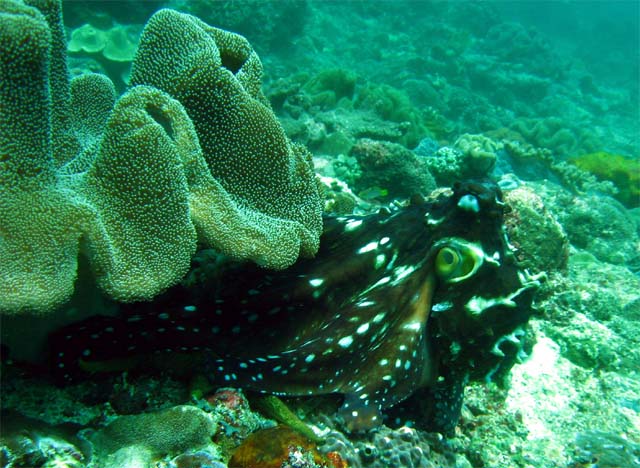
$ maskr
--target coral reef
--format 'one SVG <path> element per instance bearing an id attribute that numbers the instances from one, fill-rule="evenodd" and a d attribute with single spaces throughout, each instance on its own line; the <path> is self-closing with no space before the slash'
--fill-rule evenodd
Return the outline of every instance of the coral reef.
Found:
<path id="1" fill-rule="evenodd" d="M 586 194 L 588 193 L 606 195 L 612 197 L 616 197 L 619 191 L 611 181 L 605 180 L 600 181 L 592 174 L 572 164 L 562 161 L 551 164 L 551 169 L 558 179 L 561 184 L 566 188 L 577 194 Z"/>
<path id="2" fill-rule="evenodd" d="M 91 443 L 93 455 L 92 462 L 94 466 L 149 466 L 156 460 L 168 454 L 175 456 L 187 450 L 212 449 L 211 438 L 217 431 L 217 421 L 213 415 L 193 406 L 179 406 L 155 412 L 126 416 L 120 416 L 103 428 L 96 431 L 86 429 L 81 436 Z"/>
<path id="3" fill-rule="evenodd" d="M 309 153 L 287 139 L 261 93 L 261 63 L 244 38 L 210 27 L 190 16 L 167 10 L 158 12 L 145 27 L 133 69 L 132 88 L 110 109 L 113 92 L 107 80 L 89 75 L 76 78 L 68 88 L 59 3 L 49 2 L 45 17 L 36 9 L 17 2 L 3 2 L 0 76 L 2 80 L 0 146 L 2 161 L 0 219 L 3 229 L 0 311 L 49 311 L 70 298 L 73 291 L 80 249 L 87 254 L 99 286 L 108 294 L 122 302 L 150 298 L 183 278 L 199 240 L 236 259 L 249 259 L 269 268 L 285 268 L 302 255 L 312 255 L 317 249 L 321 226 L 321 205 Z M 184 100 L 185 107 L 166 92 Z M 217 94 L 207 93 L 211 86 L 218 90 Z"/>
<path id="4" fill-rule="evenodd" d="M 523 136 L 527 142 L 535 146 L 540 147 L 547 148 L 558 154 L 565 156 L 575 154 L 586 151 L 591 151 L 600 146 L 601 142 L 590 133 L 582 129 L 569 125 L 561 119 L 556 117 L 549 117 L 545 118 L 539 118 L 519 119 L 514 121 L 511 128 Z"/>
<path id="5" fill-rule="evenodd" d="M 505 192 L 505 202 L 509 205 L 510 210 L 505 219 L 510 243 L 516 248 L 515 255 L 522 266 L 536 272 L 549 272 L 566 269 L 569 253 L 569 242 L 563 228 L 549 211 L 540 197 L 536 194 L 535 185 L 528 185 Z"/>
<path id="6" fill-rule="evenodd" d="M 600 262 L 593 256 L 585 252 L 577 252 L 570 259 L 569 268 L 570 280 L 568 285 L 555 280 L 556 286 L 560 290 L 547 299 L 547 316 L 549 323 L 544 326 L 545 334 L 559 344 L 563 357 L 573 364 L 585 369 L 601 369 L 607 372 L 619 372 L 625 374 L 634 370 L 640 357 L 640 351 L 632 344 L 638 342 L 637 334 L 640 330 L 633 312 L 638 300 L 636 290 L 638 283 L 637 276 L 624 267 Z M 622 356 L 617 350 L 622 348 L 627 350 Z M 570 285 L 572 289 L 562 289 Z"/>
<path id="7" fill-rule="evenodd" d="M 76 63 L 83 63 L 85 68 L 90 68 L 92 61 L 95 61 L 103 72 L 112 80 L 119 91 L 124 90 L 128 81 L 130 67 L 136 52 L 138 40 L 142 29 L 142 25 L 129 25 L 113 24 L 107 29 L 96 27 L 88 22 L 72 30 L 67 48 L 70 58 L 75 58 Z"/>
<path id="8" fill-rule="evenodd" d="M 394 429 L 383 426 L 351 440 L 335 429 L 331 429 L 325 436 L 326 440 L 320 449 L 326 453 L 336 452 L 340 453 L 350 468 L 383 468 L 387 467 L 428 468 L 467 468 L 471 466 L 463 454 L 457 452 L 455 446 L 449 446 L 445 440 L 439 434 L 430 434 L 405 426 Z M 324 424 L 332 428 L 332 422 L 325 420 Z"/>
<path id="9" fill-rule="evenodd" d="M 9 408 L 26 418 L 33 419 L 44 418 L 49 424 L 58 425 L 69 423 L 81 426 L 88 425 L 99 419 L 104 408 L 95 402 L 103 396 L 106 400 L 106 395 L 101 395 L 100 388 L 89 384 L 85 388 L 89 393 L 93 393 L 93 398 L 85 398 L 77 392 L 71 392 L 51 386 L 50 382 L 36 378 L 29 374 L 24 375 L 20 368 L 16 369 L 3 363 L 3 379 L 2 394 L 3 408 Z M 3 424 L 9 425 L 10 417 L 3 417 Z M 10 431 L 2 430 L 5 435 Z"/>
<path id="10" fill-rule="evenodd" d="M 497 55 L 497 59 L 502 63 L 513 64 L 526 64 L 526 68 L 541 76 L 554 77 L 561 73 L 559 60 L 551 46 L 542 35 L 533 30 L 524 28 L 515 22 L 501 22 L 490 28 L 480 46 L 483 49 Z"/>
<path id="11" fill-rule="evenodd" d="M 617 264 L 637 265 L 640 254 L 638 248 L 640 241 L 638 236 L 636 223 L 620 203 L 610 197 L 591 195 L 577 196 L 571 197 L 561 197 L 558 201 L 564 204 L 563 209 L 557 213 L 558 219 L 564 227 L 571 242 L 575 247 L 586 250 L 602 261 Z M 596 205 L 598 209 L 592 209 Z"/>
<path id="12" fill-rule="evenodd" d="M 377 187 L 386 191 L 391 198 L 406 198 L 418 194 L 426 195 L 435 188 L 435 183 L 425 163 L 419 159 L 409 150 L 398 144 L 387 142 L 376 141 L 369 139 L 361 139 L 351 148 L 350 155 L 356 159 L 362 171 L 362 175 L 354 180 L 353 187 L 358 192 Z M 399 180 L 404 182 L 398 185 Z"/>
<path id="13" fill-rule="evenodd" d="M 354 108 L 373 111 L 377 116 L 383 120 L 400 123 L 404 125 L 406 130 L 398 142 L 408 148 L 412 148 L 416 146 L 422 138 L 431 134 L 423 115 L 411 102 L 409 98 L 405 92 L 388 85 L 379 85 L 369 84 L 360 90 L 357 97 L 354 102 Z"/>
<path id="14" fill-rule="evenodd" d="M 261 417 L 256 413 L 252 411 L 247 400 L 242 391 L 227 387 L 217 389 L 211 396 L 206 397 L 207 406 L 204 407 L 217 415 L 220 430 L 213 440 L 226 452 L 234 450 L 248 435 L 258 430 L 274 426 L 273 421 L 268 421 Z"/>
<path id="15" fill-rule="evenodd" d="M 387 85 L 376 85 L 370 82 L 364 83 L 353 72 L 340 69 L 326 69 L 314 75 L 300 74 L 272 84 L 268 94 L 283 119 L 283 124 L 293 139 L 307 144 L 313 149 L 325 154 L 346 154 L 357 139 L 366 138 L 397 143 L 409 148 L 415 147 L 421 139 L 428 135 L 440 137 L 451 132 L 450 123 L 433 107 L 420 108 L 411 101 L 405 92 Z"/>
<path id="16" fill-rule="evenodd" d="M 326 109 L 334 108 L 341 99 L 353 100 L 356 86 L 357 75 L 353 72 L 341 69 L 332 69 L 330 70 L 324 70 L 312 77 L 302 85 L 301 90 L 309 95 L 311 105 Z"/>
<path id="17" fill-rule="evenodd" d="M 606 180 L 614 183 L 619 192 L 613 196 L 615 198 L 629 208 L 640 207 L 640 160 L 628 158 L 621 155 L 604 152 L 595 152 L 572 157 L 569 161 L 578 167 L 593 174 L 600 180 Z"/>
<path id="18" fill-rule="evenodd" d="M 640 283 L 638 169 L 640 69 L 637 65 L 637 5 L 625 2 L 479 2 L 335 2 L 284 0 L 64 2 L 65 24 L 71 42 L 66 50 L 58 0 L 0 0 L 0 312 L 57 311 L 46 316 L 20 313 L 2 317 L 0 467 L 122 468 L 127 465 L 166 468 L 225 468 L 234 451 L 255 431 L 276 425 L 257 414 L 261 411 L 285 423 L 300 417 L 325 444 L 322 459 L 289 431 L 280 441 L 277 456 L 267 454 L 268 443 L 258 437 L 250 444 L 253 457 L 268 456 L 276 468 L 404 466 L 472 467 L 640 467 Z M 361 284 L 350 297 L 386 278 L 369 276 L 387 256 L 391 287 L 374 287 L 387 314 L 416 288 L 403 288 L 415 275 L 401 276 L 417 263 L 401 256 L 431 241 L 418 227 L 442 218 L 421 216 L 389 226 L 388 217 L 408 208 L 391 197 L 405 197 L 405 183 L 434 187 L 425 166 L 441 187 L 464 177 L 500 178 L 509 251 L 483 246 L 486 275 L 475 275 L 456 290 L 439 286 L 425 330 L 438 370 L 459 369 L 439 377 L 432 387 L 384 410 L 382 425 L 371 431 L 346 434 L 335 412 L 341 397 L 313 395 L 354 357 L 373 354 L 367 338 L 398 318 L 373 323 L 360 307 L 348 312 L 336 296 L 345 283 Z M 294 391 L 293 369 L 274 380 L 265 337 L 274 333 L 295 348 L 319 334 L 309 319 L 311 334 L 294 341 L 310 312 L 326 311 L 327 339 L 353 337 L 350 349 L 325 366 L 319 353 L 296 353 L 299 363 L 314 364 L 305 375 L 311 394 L 261 406 L 259 397 L 228 386 L 250 367 L 282 390 Z M 493 268 L 516 257 L 523 270 L 509 281 L 516 286 L 528 271 L 547 273 L 534 298 L 537 311 L 528 325 L 503 333 L 494 327 L 514 316 L 510 292 L 482 288 L 503 271 Z M 70 359 L 81 358 L 85 369 L 111 371 L 60 389 L 44 374 L 42 338 L 54 327 L 97 314 L 111 317 L 88 320 L 52 358 L 71 369 Z M 344 218 L 344 224 L 327 221 L 330 230 L 358 229 L 359 244 L 337 237 L 333 257 L 316 254 L 316 276 L 304 276 L 306 258 L 280 272 L 264 271 L 253 263 L 283 268 L 313 249 L 323 203 L 325 211 Z M 441 340 L 451 324 L 464 324 L 449 306 L 458 303 L 491 316 L 461 331 L 464 338 L 493 326 L 490 341 L 460 346 L 460 339 Z M 104 355 L 148 343 L 160 328 L 160 353 L 121 361 L 92 362 L 84 352 Z M 127 82 L 137 40 L 122 33 L 137 31 L 160 7 L 170 7 L 149 22 L 131 89 Z M 180 349 L 219 343 L 227 321 L 237 324 L 214 359 Z M 178 281 L 192 264 L 178 288 L 207 290 L 196 302 L 157 292 Z M 232 354 L 232 348 L 268 361 L 229 363 L 222 375 L 210 361 Z M 131 335 L 120 326 L 104 348 L 92 344 L 110 337 L 105 328 L 117 313 L 139 325 Z M 240 300 L 265 313 L 287 303 L 297 307 L 262 325 Z M 390 395 L 409 381 L 402 362 L 385 357 L 376 362 L 397 367 Z M 306 301 L 327 300 L 325 308 L 282 299 L 301 287 Z M 154 298 L 153 302 L 120 304 L 97 292 L 95 284 L 117 299 Z M 244 35 L 249 43 L 178 12 L 195 14 L 209 24 Z M 350 333 L 339 321 L 338 314 L 360 320 Z M 225 284 L 222 306 L 207 286 Z M 255 270 L 265 274 L 254 289 L 245 285 Z M 100 39 L 112 35 L 123 40 L 115 51 Z M 378 212 L 379 230 L 359 216 Z M 389 154 L 391 166 L 362 164 Z M 384 339 L 377 350 L 393 353 L 395 340 Z M 283 134 L 314 151 L 314 169 L 307 154 Z M 326 189 L 317 194 L 312 170 L 317 170 Z M 452 194 L 442 187 L 428 196 L 427 202 Z M 472 219 L 475 204 L 467 196 L 461 204 Z M 245 146 L 246 131 L 266 130 Z M 462 237 L 477 224 L 460 222 Z M 248 264 L 239 269 L 222 251 Z M 360 162 L 355 156 L 366 140 L 367 153 Z M 460 372 L 455 356 L 472 365 Z M 407 359 L 410 371 L 425 360 Z M 204 317 L 186 324 L 197 310 Z M 481 307 L 498 304 L 497 314 Z M 225 386 L 212 389 L 211 378 Z"/>
<path id="19" fill-rule="evenodd" d="M 550 168 L 555 161 L 552 151 L 546 148 L 539 148 L 527 143 L 521 141 L 521 136 L 517 133 L 506 129 L 502 129 L 491 133 L 498 137 L 502 137 L 504 142 L 505 158 L 509 162 L 511 169 L 521 177 L 528 180 L 537 179 L 539 175 L 548 173 Z"/>
<path id="20" fill-rule="evenodd" d="M 593 174 L 559 158 L 548 148 L 535 147 L 522 141 L 520 134 L 504 129 L 490 133 L 504 137 L 504 159 L 499 161 L 502 165 L 513 171 L 523 178 L 529 180 L 536 180 L 544 176 L 556 181 L 577 194 L 596 193 L 615 197 L 619 191 L 610 180 L 598 180 Z"/>
<path id="21" fill-rule="evenodd" d="M 227 468 L 226 464 L 218 460 L 215 456 L 208 452 L 204 451 L 196 451 L 194 452 L 190 451 L 190 452 L 179 455 L 165 464 L 161 463 L 155 465 L 159 468 Z"/>
<path id="22" fill-rule="evenodd" d="M 122 26 L 113 28 L 107 31 L 96 28 L 88 23 L 86 23 L 80 27 L 75 29 L 71 34 L 67 49 L 70 52 L 100 53 L 111 60 L 120 61 L 127 61 L 131 62 L 134 58 L 139 32 L 129 39 L 130 30 Z"/>
<path id="23" fill-rule="evenodd" d="M 4 468 L 40 467 L 47 468 L 85 468 L 87 459 L 77 446 L 61 438 L 54 436 L 43 436 L 35 432 L 30 432 L 23 426 L 21 434 L 7 436 L 5 430 L 0 445 L 0 462 Z"/>
<path id="24" fill-rule="evenodd" d="M 290 42 L 298 40 L 310 15 L 309 0 L 286 0 L 275 3 L 265 2 L 258 0 L 235 1 L 231 3 L 225 2 L 217 2 L 211 3 L 186 0 L 177 0 L 172 2 L 171 7 L 192 14 L 224 29 L 237 32 L 258 44 L 266 51 L 273 53 L 288 53 Z"/>
<path id="25" fill-rule="evenodd" d="M 425 161 L 429 171 L 433 175 L 440 186 L 446 186 L 451 185 L 457 181 L 469 178 L 476 178 L 481 179 L 488 176 L 495 165 L 497 160 L 497 153 L 502 150 L 503 144 L 483 135 L 464 134 L 459 137 L 452 146 L 437 147 L 430 143 L 430 138 L 423 144 L 418 145 L 414 151 L 418 155 Z"/>
<path id="26" fill-rule="evenodd" d="M 497 152 L 503 149 L 502 143 L 493 140 L 483 135 L 463 134 L 454 142 L 454 147 L 460 150 L 467 161 L 466 166 L 459 177 L 464 178 L 472 177 L 481 178 L 487 176 L 496 164 L 497 156 Z"/>
<path id="27" fill-rule="evenodd" d="M 240 36 L 211 27 L 190 16 L 165 10 L 159 12 L 148 22 L 142 35 L 131 78 L 132 85 L 151 85 L 163 90 L 182 102 L 194 124 L 207 166 L 215 179 L 203 177 L 195 171 L 186 176 L 191 179 L 191 210 L 195 225 L 202 240 L 236 259 L 249 258 L 266 267 L 283 268 L 293 263 L 300 253 L 307 256 L 315 254 L 322 226 L 320 202 L 310 154 L 302 146 L 290 144 L 261 92 L 261 63 L 247 41 Z M 188 71 L 174 59 L 178 56 L 190 67 Z M 165 54 L 157 54 L 159 48 Z"/>
<path id="28" fill-rule="evenodd" d="M 319 156 L 314 158 L 314 165 L 318 173 L 322 176 L 333 178 L 337 181 L 348 186 L 352 186 L 356 180 L 362 176 L 362 170 L 356 158 L 345 154 L 340 154 L 333 157 Z"/>

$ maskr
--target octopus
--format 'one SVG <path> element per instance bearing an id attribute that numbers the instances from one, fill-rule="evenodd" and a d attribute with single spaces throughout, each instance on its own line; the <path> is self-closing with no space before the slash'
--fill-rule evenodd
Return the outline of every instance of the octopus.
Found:
<path id="1" fill-rule="evenodd" d="M 444 398 L 443 412 L 456 412 L 461 391 L 469 380 L 487 379 L 509 370 L 521 350 L 524 328 L 533 312 L 532 301 L 540 280 L 518 266 L 504 226 L 505 207 L 500 189 L 492 182 L 461 182 L 426 199 L 414 199 L 409 205 L 364 216 L 326 217 L 319 253 L 283 271 L 269 271 L 255 266 L 230 261 L 207 267 L 216 273 L 171 290 L 153 302 L 126 305 L 118 317 L 97 316 L 59 330 L 51 338 L 52 367 L 61 380 L 75 379 L 84 372 L 110 367 L 104 364 L 147 354 L 169 360 L 179 354 L 189 356 L 217 387 L 229 386 L 283 396 L 331 394 L 344 395 L 339 413 L 350 430 L 366 429 L 382 423 L 384 412 L 422 389 L 450 389 L 451 401 Z M 447 395 L 439 390 L 433 395 Z"/>

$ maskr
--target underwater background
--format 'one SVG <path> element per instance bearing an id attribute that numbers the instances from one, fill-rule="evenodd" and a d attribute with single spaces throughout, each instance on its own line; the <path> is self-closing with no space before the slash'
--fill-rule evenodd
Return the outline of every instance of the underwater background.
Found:
<path id="1" fill-rule="evenodd" d="M 0 467 L 425 467 L 640 467 L 640 2 L 636 1 L 223 1 L 108 1 L 0 0 L 0 323 L 2 342 Z"/>

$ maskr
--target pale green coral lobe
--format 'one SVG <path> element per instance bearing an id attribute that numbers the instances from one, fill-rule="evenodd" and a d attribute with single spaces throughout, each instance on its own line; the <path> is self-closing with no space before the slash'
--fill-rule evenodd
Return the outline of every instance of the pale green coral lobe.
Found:
<path id="1" fill-rule="evenodd" d="M 0 312 L 50 311 L 67 300 L 73 293 L 79 254 L 86 254 L 98 284 L 109 296 L 122 301 L 148 300 L 180 280 L 187 271 L 198 241 L 237 259 L 250 260 L 270 268 L 286 268 L 301 255 L 314 255 L 322 228 L 320 199 L 309 153 L 288 140 L 260 90 L 262 65 L 248 42 L 240 36 L 211 27 L 190 16 L 162 10 L 152 18 L 142 37 L 131 88 L 117 100 L 113 85 L 106 77 L 95 75 L 78 76 L 69 84 L 59 1 L 36 1 L 39 10 L 18 1 L 0 1 L 0 80 L 0 192 Z M 179 49 L 161 47 L 177 35 L 207 40 L 191 42 L 188 54 Z M 174 80 L 174 89 L 163 85 L 160 76 Z"/>

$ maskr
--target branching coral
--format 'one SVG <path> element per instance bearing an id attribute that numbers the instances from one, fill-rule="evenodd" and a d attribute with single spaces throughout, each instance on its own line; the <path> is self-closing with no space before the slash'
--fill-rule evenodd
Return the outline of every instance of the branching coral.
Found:
<path id="1" fill-rule="evenodd" d="M 112 297 L 125 301 L 150 298 L 183 278 L 199 241 L 237 259 L 248 259 L 270 268 L 286 268 L 301 255 L 315 254 L 321 229 L 321 204 L 309 153 L 289 142 L 261 93 L 261 64 L 248 42 L 241 37 L 211 27 L 190 16 L 165 10 L 157 13 L 146 26 L 134 67 L 132 88 L 116 102 L 112 84 L 104 76 L 84 75 L 68 83 L 59 2 L 35 1 L 44 13 L 19 1 L 0 1 L 0 82 L 0 238 L 0 311 L 12 313 L 28 310 L 49 311 L 69 298 L 73 291 L 80 251 L 86 252 L 99 286 Z"/>

